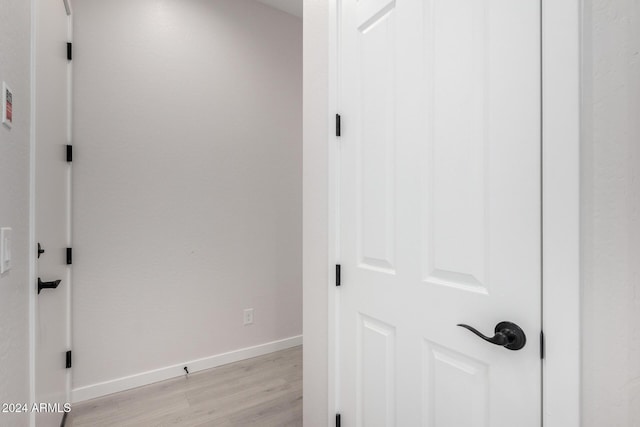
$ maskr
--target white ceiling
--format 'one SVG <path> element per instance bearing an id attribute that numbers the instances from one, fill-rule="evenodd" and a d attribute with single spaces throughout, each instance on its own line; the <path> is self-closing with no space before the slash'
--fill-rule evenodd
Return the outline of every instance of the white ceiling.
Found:
<path id="1" fill-rule="evenodd" d="M 278 9 L 298 17 L 302 18 L 303 6 L 303 0 L 256 0 L 262 3 Z"/>

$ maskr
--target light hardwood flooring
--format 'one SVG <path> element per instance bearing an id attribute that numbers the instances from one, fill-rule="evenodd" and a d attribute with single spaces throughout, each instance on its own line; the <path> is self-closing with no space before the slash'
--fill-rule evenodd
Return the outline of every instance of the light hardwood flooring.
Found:
<path id="1" fill-rule="evenodd" d="M 74 405 L 66 423 L 67 427 L 142 426 L 245 426 L 278 427 L 302 425 L 302 347 L 295 347 L 266 355 L 242 361 L 100 398 Z"/>

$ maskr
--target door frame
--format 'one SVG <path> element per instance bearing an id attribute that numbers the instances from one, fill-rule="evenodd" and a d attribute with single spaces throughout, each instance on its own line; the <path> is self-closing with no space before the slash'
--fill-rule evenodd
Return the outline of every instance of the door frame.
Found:
<path id="1" fill-rule="evenodd" d="M 582 13 L 581 0 L 541 0 L 541 12 L 542 144 L 542 257 L 543 305 L 542 326 L 545 337 L 545 358 L 542 365 L 542 419 L 544 427 L 580 427 L 581 386 L 580 327 L 580 191 L 581 27 Z M 338 140 L 333 132 L 329 132 L 328 151 L 328 284 L 328 340 L 327 353 L 328 371 L 327 381 L 329 426 L 333 425 L 333 418 L 339 408 L 340 394 L 337 388 L 338 362 L 337 358 L 338 332 L 337 311 L 340 295 L 335 285 L 335 264 L 339 262 L 339 173 Z M 340 108 L 338 98 L 340 87 L 338 62 L 338 36 L 339 0 L 328 0 L 328 103 L 329 109 L 327 119 L 330 129 Z"/>

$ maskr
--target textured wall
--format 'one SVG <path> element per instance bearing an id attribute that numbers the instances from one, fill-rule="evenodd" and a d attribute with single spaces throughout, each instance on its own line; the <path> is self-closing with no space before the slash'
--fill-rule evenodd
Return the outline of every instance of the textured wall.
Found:
<path id="1" fill-rule="evenodd" d="M 29 369 L 28 291 L 29 199 L 30 86 L 30 2 L 23 0 L 3 0 L 0 4 L 0 82 L 4 80 L 13 90 L 14 123 L 11 130 L 0 124 L 0 226 L 13 228 L 12 270 L 0 276 L 0 402 L 29 402 Z M 22 416 L 0 413 L 0 425 L 17 426 L 28 425 L 28 416 Z"/>
<path id="2" fill-rule="evenodd" d="M 328 242 L 327 238 L 328 218 L 328 169 L 327 154 L 329 125 L 328 120 L 328 2 L 324 0 L 304 0 L 304 156 L 303 212 L 304 233 L 303 237 L 304 329 L 304 425 L 309 427 L 326 426 L 328 422 L 327 378 L 328 360 L 328 320 L 327 316 L 328 290 Z"/>
<path id="3" fill-rule="evenodd" d="M 299 335 L 302 331 L 302 236 L 302 22 L 298 18 L 250 0 L 78 0 L 74 2 L 74 291 L 73 295 L 74 389 L 179 363 Z M 254 326 L 243 327 L 243 308 L 255 308 Z"/>
<path id="4" fill-rule="evenodd" d="M 613 426 L 628 427 L 640 425 L 640 3 L 636 0 L 587 0 L 584 5 L 584 88 L 582 180 L 583 294 L 582 308 L 583 336 L 583 427 Z"/>

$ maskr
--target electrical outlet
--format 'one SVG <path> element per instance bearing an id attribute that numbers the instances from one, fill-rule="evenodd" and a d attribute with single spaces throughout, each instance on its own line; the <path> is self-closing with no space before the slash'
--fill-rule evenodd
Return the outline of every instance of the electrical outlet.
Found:
<path id="1" fill-rule="evenodd" d="M 253 318 L 254 312 L 253 308 L 247 308 L 249 309 L 245 309 L 243 313 L 243 319 L 244 325 L 248 325 L 253 324 Z"/>

